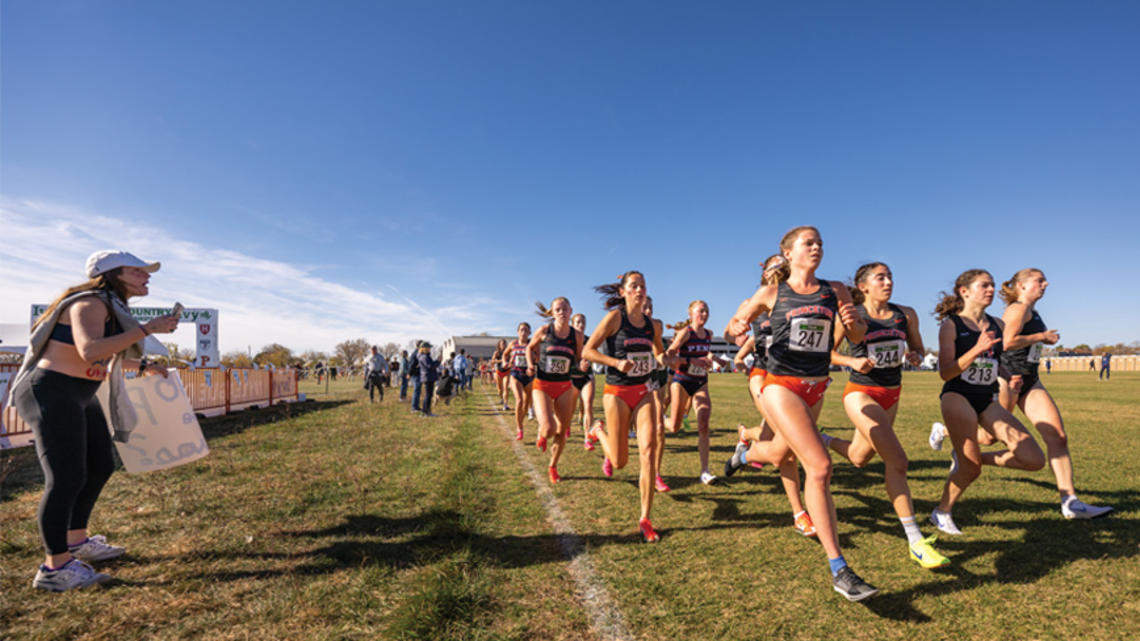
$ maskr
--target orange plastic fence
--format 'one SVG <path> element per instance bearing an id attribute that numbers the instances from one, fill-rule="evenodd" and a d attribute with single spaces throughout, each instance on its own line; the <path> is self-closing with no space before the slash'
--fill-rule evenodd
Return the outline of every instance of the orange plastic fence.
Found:
<path id="1" fill-rule="evenodd" d="M 280 402 L 299 400 L 298 387 L 299 371 L 294 369 L 271 370 L 201 368 L 193 370 L 179 368 L 178 373 L 195 412 L 207 416 L 215 416 L 253 406 L 265 406 Z M 4 408 L 3 424 L 0 428 L 0 437 L 20 436 L 30 434 L 30 427 L 20 419 L 15 407 L 9 405 Z M 17 371 L 18 365 L 0 364 L 0 371 Z"/>

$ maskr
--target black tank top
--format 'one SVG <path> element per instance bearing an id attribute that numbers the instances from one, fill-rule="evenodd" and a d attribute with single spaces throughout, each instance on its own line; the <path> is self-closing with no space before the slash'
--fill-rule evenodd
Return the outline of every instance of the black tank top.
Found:
<path id="1" fill-rule="evenodd" d="M 685 343 L 680 346 L 678 354 L 685 359 L 705 358 L 709 353 L 711 345 L 711 330 L 705 329 L 706 336 L 702 338 L 698 337 L 696 331 L 690 328 L 689 336 Z M 698 368 L 683 361 L 676 373 L 689 379 L 706 380 L 708 373 L 707 368 Z"/>
<path id="2" fill-rule="evenodd" d="M 590 372 L 579 369 L 580 359 L 575 359 L 571 364 L 571 370 L 570 374 L 572 379 L 579 379 L 586 378 L 592 374 Z M 583 334 L 583 344 L 589 341 L 589 336 Z"/>
<path id="3" fill-rule="evenodd" d="M 570 326 L 567 338 L 558 338 L 552 321 L 548 326 L 545 338 L 540 344 L 538 365 L 536 375 L 540 380 L 549 381 L 566 381 L 570 379 L 572 366 L 578 361 L 576 334 L 577 330 Z"/>
<path id="4" fill-rule="evenodd" d="M 1038 342 L 1030 345 L 1009 351 L 1002 354 L 1001 359 L 1002 364 L 1013 374 L 1034 376 L 1038 374 L 1038 369 L 1043 348 L 1043 343 Z M 1033 310 L 1031 317 L 1023 326 L 1017 336 L 1045 332 L 1047 328 L 1037 311 Z"/>
<path id="5" fill-rule="evenodd" d="M 636 385 L 645 383 L 657 364 L 652 351 L 654 340 L 654 324 L 648 316 L 643 316 L 645 325 L 639 328 L 632 325 L 624 308 L 620 310 L 621 324 L 617 332 L 606 339 L 607 353 L 613 358 L 633 361 L 634 368 L 627 374 L 614 367 L 606 367 L 606 383 L 612 385 Z"/>
<path id="6" fill-rule="evenodd" d="M 864 341 L 851 346 L 851 357 L 869 357 L 873 362 L 873 368 L 867 375 L 857 371 L 852 372 L 850 378 L 851 382 L 862 385 L 884 387 L 895 387 L 901 384 L 903 362 L 907 349 L 907 330 L 908 322 L 905 313 L 897 305 L 887 303 L 892 315 L 887 319 L 883 320 L 871 318 L 863 304 L 856 308 L 868 326 Z"/>
<path id="7" fill-rule="evenodd" d="M 837 319 L 838 299 L 829 281 L 820 279 L 818 288 L 810 294 L 798 294 L 785 282 L 779 283 L 776 301 L 770 314 L 772 339 L 768 352 L 768 371 L 776 375 L 806 377 L 827 376 L 830 368 L 830 352 L 833 346 L 833 327 Z"/>
<path id="8" fill-rule="evenodd" d="M 998 365 L 1002 356 L 1001 328 L 993 317 L 986 314 L 988 325 L 987 330 L 995 332 L 999 339 L 997 343 L 977 357 L 971 365 L 958 376 L 944 383 L 943 392 L 951 391 L 966 394 L 996 394 L 998 390 Z M 955 359 L 959 358 L 975 346 L 981 333 L 967 326 L 960 316 L 955 314 L 950 316 L 955 326 Z"/>
<path id="9" fill-rule="evenodd" d="M 752 325 L 753 329 L 754 350 L 753 351 L 754 358 L 752 367 L 766 371 L 768 366 L 767 362 L 768 346 L 772 336 L 772 330 L 769 314 L 764 313 L 759 315 Z"/>

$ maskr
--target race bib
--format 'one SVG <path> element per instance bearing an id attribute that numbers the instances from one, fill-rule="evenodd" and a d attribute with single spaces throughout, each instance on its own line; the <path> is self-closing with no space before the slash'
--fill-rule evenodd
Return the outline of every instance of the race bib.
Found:
<path id="1" fill-rule="evenodd" d="M 966 383 L 972 385 L 983 386 L 992 384 L 997 380 L 998 366 L 997 360 L 993 358 L 988 358 L 978 357 L 973 362 L 959 377 Z"/>
<path id="2" fill-rule="evenodd" d="M 514 367 L 521 369 L 525 369 L 527 366 L 527 360 L 525 354 L 517 354 L 514 358 Z"/>
<path id="3" fill-rule="evenodd" d="M 1027 352 L 1026 361 L 1031 364 L 1039 364 L 1043 350 L 1043 343 L 1038 342 L 1030 346 Z"/>
<path id="4" fill-rule="evenodd" d="M 656 362 L 651 352 L 635 352 L 633 353 L 627 353 L 625 358 L 633 363 L 633 367 L 631 371 L 626 376 L 635 377 L 648 375 L 654 368 Z"/>
<path id="5" fill-rule="evenodd" d="M 552 355 L 546 355 L 542 363 L 542 367 L 543 371 L 549 374 L 562 375 L 570 372 L 570 359 L 564 356 Z"/>
<path id="6" fill-rule="evenodd" d="M 698 377 L 706 376 L 708 372 L 708 369 L 704 367 L 700 367 L 692 365 L 689 365 L 687 369 L 687 374 L 691 376 Z"/>
<path id="7" fill-rule="evenodd" d="M 831 330 L 831 321 L 827 319 L 821 319 L 801 317 L 796 317 L 791 320 L 789 343 L 789 349 L 795 351 L 819 353 L 829 353 L 829 337 Z"/>
<path id="8" fill-rule="evenodd" d="M 906 347 L 904 341 L 900 339 L 878 342 L 868 344 L 868 355 L 873 362 L 874 369 L 886 369 L 898 367 L 902 365 Z"/>

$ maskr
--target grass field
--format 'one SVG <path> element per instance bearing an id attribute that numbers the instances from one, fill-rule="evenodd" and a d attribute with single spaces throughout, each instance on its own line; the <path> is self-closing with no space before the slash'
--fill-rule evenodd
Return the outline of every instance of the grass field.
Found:
<path id="1" fill-rule="evenodd" d="M 115 474 L 96 508 L 92 529 L 129 548 L 127 557 L 101 566 L 116 582 L 77 593 L 45 594 L 29 587 L 42 553 L 34 519 L 42 478 L 31 449 L 0 453 L 0 639 L 597 639 L 564 557 L 567 538 L 557 536 L 505 429 L 481 386 L 433 419 L 414 417 L 395 399 L 371 406 L 357 382 L 338 382 L 329 396 L 309 385 L 311 402 L 202 421 L 212 449 L 210 456 L 184 467 L 142 476 Z M 664 468 L 673 492 L 657 496 L 653 519 L 664 539 L 657 545 L 640 544 L 636 535 L 636 459 L 612 479 L 602 478 L 600 451 L 585 453 L 577 430 L 560 467 L 564 481 L 551 490 L 634 639 L 1131 639 L 1140 621 L 1140 460 L 1133 446 L 1140 417 L 1140 374 L 1119 373 L 1106 385 L 1083 373 L 1046 377 L 1068 423 L 1079 492 L 1087 502 L 1117 506 L 1114 515 L 1095 521 L 1063 520 L 1051 474 L 986 469 L 954 513 L 966 535 L 937 543 L 954 564 L 942 571 L 926 571 L 906 557 L 905 540 L 882 487 L 883 471 L 877 460 L 862 470 L 836 458 L 833 484 L 845 556 L 862 575 L 884 591 L 863 604 L 851 604 L 833 592 L 820 545 L 796 534 L 775 472 L 746 470 L 716 487 L 699 484 L 695 433 L 669 437 Z M 950 459 L 925 445 L 930 423 L 938 419 L 936 374 L 907 373 L 897 432 L 911 459 L 910 485 L 922 520 L 937 501 Z M 756 420 L 741 376 L 713 377 L 714 471 L 732 451 L 736 423 Z M 826 401 L 821 423 L 832 434 L 851 433 L 839 402 L 840 375 Z M 547 458 L 534 448 L 534 423 L 529 424 L 522 457 L 542 471 Z"/>

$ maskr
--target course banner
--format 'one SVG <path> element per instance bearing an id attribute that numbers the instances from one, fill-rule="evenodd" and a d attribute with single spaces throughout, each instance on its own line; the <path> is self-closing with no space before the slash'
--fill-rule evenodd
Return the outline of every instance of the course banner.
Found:
<path id="1" fill-rule="evenodd" d="M 169 377 L 155 375 L 132 378 L 126 381 L 127 392 L 138 415 L 138 424 L 130 436 L 128 443 L 114 442 L 127 472 L 136 474 L 176 467 L 204 457 L 210 452 L 177 372 L 171 369 Z M 109 407 L 106 385 L 99 389 L 100 400 L 106 412 Z"/>

